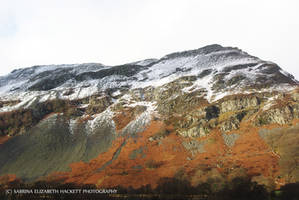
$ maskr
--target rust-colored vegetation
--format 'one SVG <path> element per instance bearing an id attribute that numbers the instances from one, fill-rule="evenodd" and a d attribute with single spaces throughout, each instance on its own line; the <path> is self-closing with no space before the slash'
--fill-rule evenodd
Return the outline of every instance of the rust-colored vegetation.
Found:
<path id="1" fill-rule="evenodd" d="M 164 122 L 156 120 L 151 123 L 144 132 L 138 134 L 137 138 L 124 137 L 120 137 L 114 141 L 112 147 L 106 152 L 101 154 L 96 158 L 87 163 L 80 162 L 71 164 L 71 172 L 58 173 L 48 176 L 48 180 L 63 180 L 67 183 L 88 184 L 94 184 L 98 187 L 116 187 L 120 186 L 126 188 L 131 187 L 137 189 L 149 185 L 153 189 L 157 187 L 162 178 L 177 178 L 181 180 L 189 177 L 191 185 L 195 187 L 200 184 L 202 184 L 214 177 L 216 180 L 229 181 L 239 176 L 251 178 L 256 177 L 264 177 L 263 180 L 273 180 L 271 184 L 283 184 L 283 179 L 278 183 L 277 178 L 280 169 L 279 162 L 279 157 L 265 142 L 258 134 L 259 128 L 243 123 L 238 131 L 234 131 L 241 135 L 236 141 L 234 146 L 230 147 L 226 146 L 224 142 L 220 130 L 214 129 L 207 137 L 199 138 L 185 138 L 176 134 L 171 124 L 167 125 Z M 204 147 L 205 151 L 201 153 L 193 153 L 185 149 L 182 143 L 191 140 L 204 141 Z M 112 158 L 120 147 L 122 149 L 116 159 L 112 161 Z M 167 131 L 167 137 L 160 137 L 161 133 Z M 268 128 L 274 128 L 278 125 L 269 125 Z"/>
<path id="2" fill-rule="evenodd" d="M 114 121 L 116 126 L 116 130 L 118 131 L 122 129 L 132 121 L 140 114 L 144 111 L 145 111 L 146 107 L 142 106 L 138 106 L 134 107 L 128 107 L 124 108 L 117 112 L 117 114 L 113 117 L 113 121 Z"/>
<path id="3" fill-rule="evenodd" d="M 0 136 L 0 145 L 6 142 L 9 138 L 9 136 Z"/>

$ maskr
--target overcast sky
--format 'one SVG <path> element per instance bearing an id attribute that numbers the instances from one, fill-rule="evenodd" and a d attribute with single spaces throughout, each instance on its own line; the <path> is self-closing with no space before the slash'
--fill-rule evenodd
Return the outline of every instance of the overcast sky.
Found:
<path id="1" fill-rule="evenodd" d="M 224 46 L 231 46 L 238 47 L 251 54 L 265 60 L 269 60 L 277 63 L 284 69 L 299 78 L 299 0 L 293 0 L 0 0 L 0 75 L 6 74 L 16 68 L 20 68 L 43 64 L 70 64 L 75 63 L 98 62 L 108 65 L 122 64 L 148 58 L 159 58 L 169 53 L 198 48 L 210 44 L 218 43 Z"/>

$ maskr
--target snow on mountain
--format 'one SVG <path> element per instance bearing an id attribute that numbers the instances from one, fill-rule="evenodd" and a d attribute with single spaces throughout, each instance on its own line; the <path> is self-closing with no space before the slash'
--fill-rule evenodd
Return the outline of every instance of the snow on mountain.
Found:
<path id="1" fill-rule="evenodd" d="M 149 59 L 132 63 L 116 66 L 107 66 L 100 64 L 93 63 L 66 65 L 55 65 L 35 66 L 28 68 L 15 70 L 8 75 L 0 77 L 0 101 L 5 101 L 20 100 L 20 104 L 10 107 L 1 108 L 0 111 L 5 111 L 28 106 L 35 101 L 45 101 L 56 98 L 67 99 L 81 99 L 96 94 L 104 93 L 108 90 L 118 91 L 122 88 L 133 89 L 151 87 L 160 87 L 182 77 L 189 76 L 196 77 L 192 86 L 187 87 L 182 90 L 184 92 L 191 92 L 200 89 L 204 89 L 206 93 L 205 97 L 210 101 L 214 101 L 219 99 L 226 95 L 233 93 L 247 92 L 251 89 L 258 88 L 258 90 L 292 89 L 298 82 L 288 73 L 284 71 L 274 63 L 264 61 L 256 57 L 250 55 L 236 48 L 228 47 L 223 47 L 219 45 L 211 45 L 195 50 L 180 52 L 167 55 L 158 60 L 156 59 Z"/>

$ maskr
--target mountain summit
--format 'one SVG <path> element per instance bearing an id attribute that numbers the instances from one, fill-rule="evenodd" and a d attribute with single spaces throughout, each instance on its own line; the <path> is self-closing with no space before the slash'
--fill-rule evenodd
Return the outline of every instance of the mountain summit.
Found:
<path id="1" fill-rule="evenodd" d="M 118 66 L 108 66 L 93 63 L 85 64 L 60 65 L 35 66 L 28 68 L 15 70 L 7 76 L 0 77 L 0 89 L 1 99 L 5 101 L 10 100 L 19 100 L 28 107 L 32 98 L 40 101 L 44 101 L 57 98 L 64 99 L 78 99 L 87 97 L 96 94 L 114 91 L 119 92 L 137 88 L 158 87 L 176 80 L 180 78 L 189 77 L 190 83 L 189 87 L 181 88 L 185 92 L 190 92 L 201 89 L 205 91 L 203 94 L 209 101 L 217 100 L 227 94 L 258 90 L 264 89 L 269 91 L 272 90 L 284 89 L 289 86 L 294 86 L 298 83 L 293 76 L 284 71 L 274 63 L 263 61 L 244 52 L 236 48 L 227 47 L 223 47 L 219 45 L 211 45 L 195 50 L 173 53 L 165 56 L 159 60 L 151 59 Z"/>
<path id="2" fill-rule="evenodd" d="M 87 185 L 91 184 L 101 188 L 118 187 L 137 190 L 146 187 L 159 192 L 168 183 L 196 188 L 204 184 L 209 184 L 209 192 L 219 191 L 226 187 L 236 178 L 244 178 L 273 190 L 287 184 L 299 181 L 298 155 L 299 127 L 299 83 L 294 77 L 280 68 L 277 64 L 259 59 L 237 48 L 210 45 L 199 49 L 174 53 L 165 56 L 160 59 L 150 59 L 117 66 L 109 66 L 93 63 L 65 65 L 46 65 L 14 70 L 10 74 L 0 77 L 0 177 L 0 183 L 7 184 L 15 179 L 27 183 L 33 183 L 38 180 Z"/>

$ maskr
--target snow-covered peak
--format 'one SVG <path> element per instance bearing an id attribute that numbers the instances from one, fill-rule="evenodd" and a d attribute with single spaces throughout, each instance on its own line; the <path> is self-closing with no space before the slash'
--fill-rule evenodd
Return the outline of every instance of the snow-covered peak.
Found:
<path id="1" fill-rule="evenodd" d="M 285 88 L 287 87 L 298 86 L 298 82 L 291 75 L 284 71 L 274 63 L 265 61 L 250 55 L 237 48 L 227 47 L 223 47 L 219 45 L 210 45 L 199 49 L 168 54 L 160 59 L 150 59 L 117 66 L 107 66 L 100 64 L 94 63 L 63 65 L 55 65 L 35 66 L 28 68 L 15 70 L 8 75 L 0 77 L 0 101 L 19 100 L 21 101 L 20 105 L 29 105 L 33 98 L 38 101 L 44 101 L 55 98 L 68 99 L 78 99 L 98 94 L 116 91 L 150 87 L 160 87 L 183 77 L 193 77 L 192 85 L 187 87 L 182 90 L 184 92 L 192 92 L 199 89 L 205 91 L 205 98 L 212 101 L 232 93 L 243 92 L 256 88 L 257 90 L 266 89 Z"/>
<path id="2" fill-rule="evenodd" d="M 218 53 L 230 51 L 235 51 L 239 53 L 237 54 L 242 54 L 247 56 L 251 56 L 250 55 L 237 48 L 233 47 L 224 47 L 218 44 L 211 44 L 213 45 L 208 45 L 198 49 L 185 51 L 177 52 L 169 54 L 163 57 L 162 59 L 167 59 L 171 58 L 184 57 L 195 56 L 200 54 L 201 55 L 207 55 L 211 53 Z"/>
<path id="3" fill-rule="evenodd" d="M 153 59 L 147 59 L 131 63 L 128 64 L 135 65 L 146 66 L 154 63 L 158 61 L 160 59 L 156 59 L 152 58 Z"/>

